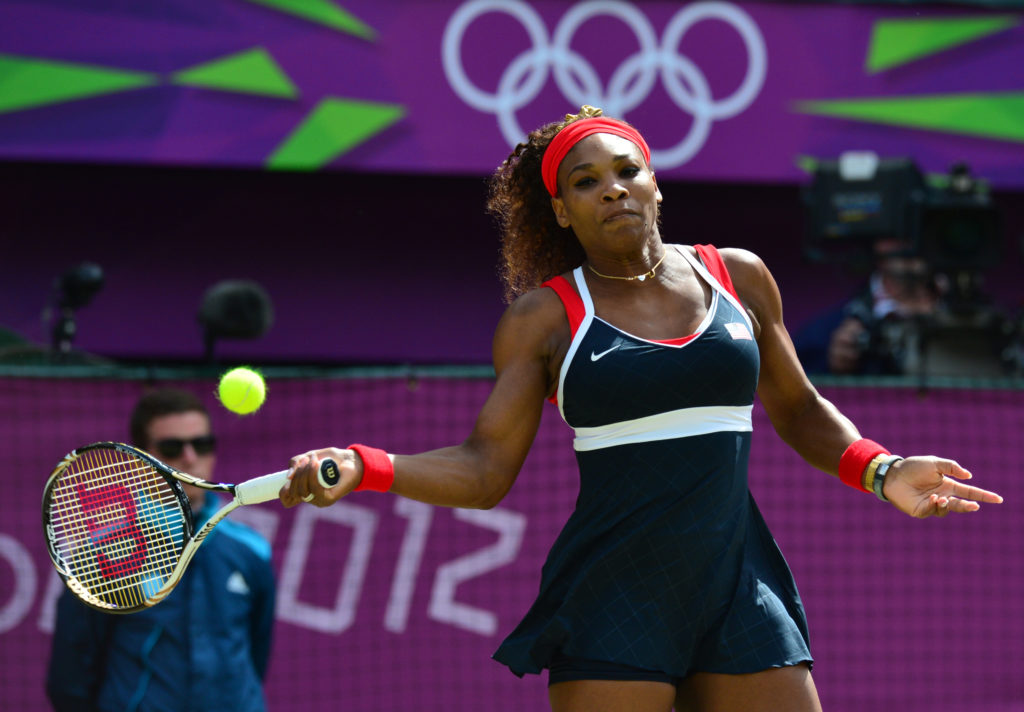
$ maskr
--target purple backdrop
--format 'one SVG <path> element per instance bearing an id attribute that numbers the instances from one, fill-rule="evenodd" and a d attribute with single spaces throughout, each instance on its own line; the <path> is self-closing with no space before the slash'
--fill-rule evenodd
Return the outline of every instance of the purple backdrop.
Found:
<path id="1" fill-rule="evenodd" d="M 49 60 L 146 74 L 153 81 L 146 87 L 72 101 L 26 103 L 16 78 L 4 85 L 14 104 L 0 114 L 0 155 L 7 158 L 220 166 L 261 166 L 322 101 L 338 99 L 375 102 L 403 107 L 403 118 L 327 165 L 379 171 L 479 174 L 489 172 L 527 130 L 588 102 L 627 116 L 649 134 L 657 169 L 667 178 L 772 181 L 800 179 L 799 156 L 832 157 L 851 149 L 915 157 L 927 171 L 944 172 L 953 161 L 965 160 L 999 187 L 1024 188 L 1020 120 L 1009 119 L 1010 134 L 1000 139 L 958 136 L 944 131 L 898 128 L 806 115 L 795 108 L 800 101 L 855 98 L 989 95 L 1013 117 L 1024 77 L 1024 27 L 1019 23 L 875 73 L 865 69 L 878 22 L 893 19 L 929 20 L 997 15 L 981 8 L 862 6 L 778 2 L 646 2 L 606 4 L 513 0 L 494 2 L 349 0 L 321 5 L 349 12 L 377 33 L 368 40 L 283 11 L 289 2 L 173 0 L 137 4 L 99 0 L 25 0 L 0 6 L 0 52 L 13 58 Z M 171 77 L 182 70 L 255 49 L 265 52 L 298 93 L 293 98 L 177 84 Z"/>
<path id="2" fill-rule="evenodd" d="M 837 388 L 823 390 L 869 435 L 904 453 L 940 452 L 973 469 L 978 484 L 1001 492 L 1007 501 L 974 515 L 918 522 L 811 469 L 782 444 L 758 407 L 751 469 L 752 489 L 794 571 L 808 610 L 817 685 L 827 711 L 858 712 L 867 709 L 940 712 L 1024 710 L 1024 610 L 1024 538 L 1021 527 L 1024 410 L 1020 390 L 988 391 Z M 340 706 L 355 712 L 376 710 L 545 709 L 545 679 L 518 679 L 488 657 L 533 599 L 544 554 L 573 505 L 577 480 L 569 431 L 550 407 L 518 483 L 495 511 L 471 512 L 425 507 L 388 495 L 357 494 L 332 508 L 283 510 L 271 503 L 235 513 L 270 536 L 281 587 L 268 693 L 272 711 L 304 710 Z M 124 438 L 125 414 L 143 386 L 134 381 L 1 378 L 0 429 L 7 496 L 0 505 L 0 676 L 5 708 L 32 711 L 45 709 L 42 685 L 50 637 L 53 597 L 61 590 L 44 551 L 38 513 L 39 493 L 49 471 L 68 449 L 95 440 Z M 487 379 L 310 379 L 272 377 L 269 403 L 255 416 L 238 419 L 216 408 L 213 418 L 223 443 L 218 472 L 226 481 L 276 469 L 294 453 L 331 442 L 361 440 L 404 453 L 462 440 L 489 388 Z M 183 384 L 213 402 L 210 380 Z"/>

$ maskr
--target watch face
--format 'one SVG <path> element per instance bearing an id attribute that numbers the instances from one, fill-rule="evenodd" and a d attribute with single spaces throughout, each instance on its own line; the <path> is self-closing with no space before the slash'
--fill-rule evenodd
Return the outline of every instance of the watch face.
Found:
<path id="1" fill-rule="evenodd" d="M 883 501 L 888 501 L 888 499 L 883 493 L 884 480 L 887 473 L 891 466 L 903 458 L 897 457 L 889 457 L 879 465 L 875 474 L 873 485 L 873 489 L 877 497 Z"/>

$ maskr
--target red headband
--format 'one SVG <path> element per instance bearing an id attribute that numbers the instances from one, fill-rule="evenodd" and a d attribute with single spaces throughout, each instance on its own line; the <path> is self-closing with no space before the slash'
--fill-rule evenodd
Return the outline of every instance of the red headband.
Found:
<path id="1" fill-rule="evenodd" d="M 650 164 L 650 150 L 646 142 L 637 130 L 621 121 L 604 117 L 591 117 L 570 123 L 558 132 L 551 141 L 546 150 L 542 159 L 542 179 L 550 195 L 554 197 L 557 193 L 557 172 L 562 161 L 575 144 L 584 138 L 596 133 L 606 133 L 622 137 L 636 144 L 641 150 L 646 162 Z"/>

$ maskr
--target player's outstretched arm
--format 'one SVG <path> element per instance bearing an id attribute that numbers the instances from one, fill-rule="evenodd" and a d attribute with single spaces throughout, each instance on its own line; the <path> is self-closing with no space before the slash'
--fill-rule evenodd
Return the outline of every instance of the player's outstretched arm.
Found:
<path id="1" fill-rule="evenodd" d="M 563 308 L 552 290 L 538 289 L 521 296 L 506 310 L 496 330 L 493 347 L 496 380 L 468 438 L 461 444 L 412 455 L 387 455 L 394 475 L 386 490 L 411 499 L 442 506 L 484 508 L 494 507 L 511 488 L 534 440 L 539 424 L 545 397 L 552 389 L 552 356 L 568 328 Z M 281 490 L 280 499 L 287 508 L 305 500 L 326 507 L 360 486 L 366 473 L 366 464 L 358 453 L 350 449 L 333 447 L 309 451 L 291 459 L 293 472 L 289 484 Z M 326 457 L 334 459 L 340 467 L 340 482 L 329 489 L 322 487 L 316 477 L 319 461 Z"/>

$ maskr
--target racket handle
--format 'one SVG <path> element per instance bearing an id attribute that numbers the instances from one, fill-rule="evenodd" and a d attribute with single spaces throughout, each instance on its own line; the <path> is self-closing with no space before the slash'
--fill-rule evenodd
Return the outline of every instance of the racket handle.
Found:
<path id="1" fill-rule="evenodd" d="M 340 480 L 340 472 L 336 463 L 333 459 L 325 458 L 321 463 L 318 473 L 318 478 L 319 482 L 323 487 L 328 488 L 337 484 Z"/>
<path id="2" fill-rule="evenodd" d="M 256 504 L 277 499 L 279 491 L 288 479 L 289 469 L 274 473 L 254 478 L 238 484 L 235 488 L 235 499 L 242 505 Z"/>
<path id="3" fill-rule="evenodd" d="M 254 478 L 236 485 L 235 490 L 235 497 L 241 505 L 257 504 L 277 499 L 280 489 L 288 480 L 289 469 L 274 473 Z M 334 460 L 328 458 L 323 460 L 318 471 L 318 478 L 322 486 L 329 487 L 337 483 L 340 479 L 340 472 Z"/>

